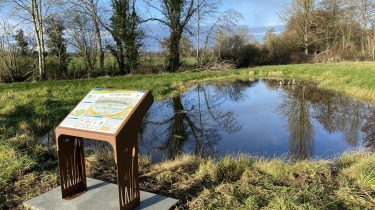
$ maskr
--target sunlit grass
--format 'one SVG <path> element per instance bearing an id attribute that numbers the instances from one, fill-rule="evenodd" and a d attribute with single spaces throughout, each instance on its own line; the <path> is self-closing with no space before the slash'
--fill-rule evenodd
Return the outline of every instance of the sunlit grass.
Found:
<path id="1" fill-rule="evenodd" d="M 331 89 L 368 102 L 375 102 L 375 62 L 344 62 L 342 63 L 318 64 L 283 65 L 281 66 L 267 66 L 254 68 L 253 70 L 256 70 L 258 76 L 265 77 L 271 76 L 272 77 L 285 77 L 316 82 L 321 88 Z"/>
<path id="2" fill-rule="evenodd" d="M 107 88 L 144 89 L 152 90 L 157 100 L 173 96 L 197 83 L 206 81 L 265 78 L 289 78 L 314 82 L 320 87 L 337 91 L 355 98 L 375 103 L 375 62 L 352 63 L 310 64 L 279 66 L 268 66 L 229 71 L 172 73 L 155 75 L 132 75 L 112 78 L 106 77 L 93 79 L 60 81 L 48 81 L 33 83 L 0 84 L 0 189 L 0 208 L 8 208 L 16 206 L 26 199 L 46 191 L 57 185 L 57 163 L 54 148 L 38 145 L 36 139 L 53 129 L 90 89 L 97 87 Z M 207 159 L 191 156 L 185 156 L 156 165 L 152 165 L 147 157 L 140 157 L 141 185 L 143 189 L 179 198 L 183 208 L 188 207 L 193 209 L 354 209 L 375 208 L 375 155 L 360 153 L 361 152 L 342 156 L 334 160 L 327 160 L 287 162 L 277 159 L 266 160 L 245 156 L 234 157 L 228 156 L 218 160 Z M 90 154 L 87 158 L 88 175 L 108 181 L 116 182 L 113 154 L 105 150 Z"/>
<path id="3" fill-rule="evenodd" d="M 25 155 L 21 154 L 13 148 L 9 146 L 0 144 L 0 184 L 4 184 L 16 177 L 20 175 L 25 171 L 31 168 L 35 163 L 32 159 Z"/>
<path id="4" fill-rule="evenodd" d="M 262 159 L 246 156 L 227 156 L 218 160 L 206 159 L 190 156 L 180 156 L 175 159 L 158 164 L 141 167 L 141 185 L 154 192 L 170 195 L 179 199 L 183 203 L 187 202 L 185 207 L 192 209 L 371 209 L 375 208 L 374 193 L 371 183 L 374 179 L 372 165 L 367 162 L 374 160 L 375 154 L 356 152 L 332 160 L 302 161 L 288 162 L 275 159 Z M 368 174 L 364 180 L 363 174 Z M 345 161 L 345 165 L 340 165 Z"/>
<path id="5" fill-rule="evenodd" d="M 373 163 L 375 154 L 359 151 L 354 153 L 346 154 L 333 160 L 320 160 L 288 161 L 276 159 L 264 159 L 242 155 L 225 157 L 217 160 L 185 155 L 157 164 L 140 164 L 141 180 L 141 188 L 153 192 L 171 196 L 180 199 L 180 208 L 201 209 L 371 209 L 375 208 L 373 184 Z M 96 169 L 90 172 L 96 171 L 101 173 L 96 175 L 91 173 L 90 175 L 100 179 L 101 174 L 116 174 L 112 164 L 102 164 L 108 161 L 113 162 L 113 158 L 110 153 L 90 156 L 87 161 L 96 164 Z M 115 176 L 111 181 L 116 181 Z"/>
<path id="6" fill-rule="evenodd" d="M 166 64 L 166 60 L 165 56 L 141 56 L 139 62 L 138 70 L 142 70 L 143 68 L 154 69 L 152 68 L 159 69 L 165 69 Z M 78 56 L 71 56 L 70 60 L 67 68 L 70 75 L 74 75 L 74 73 L 82 73 L 82 75 L 85 75 L 86 71 L 85 63 L 83 58 Z M 114 71 L 117 71 L 117 63 L 116 58 L 109 54 L 106 53 L 104 63 L 104 71 L 108 73 L 114 73 Z M 196 57 L 185 57 L 180 59 L 183 66 L 192 66 L 196 65 Z M 96 68 L 99 69 L 99 56 L 96 63 Z M 49 62 L 57 62 L 56 58 L 51 57 L 49 59 L 53 60 Z"/>
<path id="7" fill-rule="evenodd" d="M 292 78 L 316 82 L 320 87 L 335 90 L 353 97 L 371 102 L 375 102 L 375 62 L 357 63 L 319 64 L 309 64 L 278 66 L 269 66 L 238 70 L 228 71 L 206 72 L 192 72 L 152 75 L 138 75 L 110 78 L 106 77 L 93 79 L 66 81 L 48 81 L 36 83 L 19 83 L 4 85 L 6 84 L 0 84 L 0 138 L 10 138 L 23 133 L 31 133 L 38 136 L 42 135 L 56 126 L 63 118 L 89 90 L 96 87 L 111 88 L 138 89 L 145 89 L 152 90 L 156 99 L 161 99 L 166 97 L 170 97 L 180 92 L 185 90 L 195 83 L 211 80 L 226 80 L 273 77 L 282 78 Z"/>

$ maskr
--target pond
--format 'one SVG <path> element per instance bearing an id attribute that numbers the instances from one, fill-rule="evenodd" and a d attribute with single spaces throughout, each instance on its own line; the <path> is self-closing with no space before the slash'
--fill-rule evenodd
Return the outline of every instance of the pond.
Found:
<path id="1" fill-rule="evenodd" d="M 227 83 L 212 83 L 196 85 L 185 92 L 170 99 L 155 102 L 149 111 L 144 121 L 139 139 L 139 147 L 142 154 L 150 156 L 155 163 L 184 153 L 215 157 L 230 154 L 246 154 L 264 157 L 278 157 L 294 159 L 319 158 L 329 158 L 360 148 L 375 148 L 375 106 L 358 101 L 334 92 L 320 89 L 312 84 L 299 83 L 292 81 L 258 80 L 254 81 L 238 81 Z"/>

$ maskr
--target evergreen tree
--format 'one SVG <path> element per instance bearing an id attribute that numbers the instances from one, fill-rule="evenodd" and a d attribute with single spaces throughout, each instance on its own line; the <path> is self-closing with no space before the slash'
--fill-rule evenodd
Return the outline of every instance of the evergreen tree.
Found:
<path id="1" fill-rule="evenodd" d="M 16 43 L 17 41 L 17 46 L 18 50 L 21 55 L 27 55 L 28 53 L 28 43 L 25 39 L 24 33 L 22 29 L 21 29 L 19 30 L 18 30 L 16 35 L 15 37 Z"/>
<path id="2" fill-rule="evenodd" d="M 68 60 L 67 53 L 67 46 L 66 41 L 64 37 L 64 32 L 65 28 L 63 20 L 55 17 L 50 16 L 45 20 L 46 26 L 46 30 L 45 32 L 48 38 L 47 42 L 47 46 L 50 54 L 56 56 L 58 59 L 58 66 L 59 72 L 55 74 L 57 77 L 57 74 L 63 74 L 67 73 Z"/>
<path id="3" fill-rule="evenodd" d="M 138 64 L 139 54 L 139 50 L 141 46 L 141 40 L 143 33 L 139 26 L 140 26 L 140 19 L 136 12 L 135 5 L 136 0 L 112 0 L 113 14 L 110 20 L 110 27 L 106 29 L 109 30 L 115 42 L 115 45 L 108 46 L 112 54 L 116 57 L 121 74 L 127 74 L 135 70 Z"/>
<path id="4" fill-rule="evenodd" d="M 160 8 L 155 7 L 149 3 L 150 6 L 160 12 L 162 16 L 161 18 L 151 18 L 151 20 L 155 20 L 167 26 L 170 30 L 168 50 L 167 65 L 167 70 L 170 72 L 174 72 L 178 70 L 181 65 L 180 56 L 180 43 L 183 36 L 183 32 L 187 30 L 188 24 L 199 7 L 199 11 L 203 13 L 203 11 L 208 12 L 209 8 L 202 5 L 207 5 L 214 6 L 216 2 L 208 3 L 208 1 L 184 0 L 159 0 Z M 197 21 L 199 22 L 202 19 L 199 17 Z"/>

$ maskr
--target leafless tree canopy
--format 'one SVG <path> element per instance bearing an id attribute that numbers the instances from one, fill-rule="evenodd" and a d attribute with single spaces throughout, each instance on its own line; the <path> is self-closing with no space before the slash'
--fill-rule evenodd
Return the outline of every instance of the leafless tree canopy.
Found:
<path id="1" fill-rule="evenodd" d="M 61 78 L 76 78 L 133 73 L 144 73 L 168 71 L 173 72 L 189 68 L 198 70 L 209 69 L 213 66 L 219 68 L 225 65 L 241 67 L 272 64 L 283 64 L 309 62 L 328 62 L 346 60 L 375 60 L 375 0 L 293 0 L 286 10 L 280 11 L 285 27 L 283 31 L 267 30 L 263 42 L 253 39 L 250 30 L 238 25 L 244 21 L 240 13 L 232 9 L 222 10 L 221 0 L 125 0 L 121 1 L 89 0 L 0 0 L 0 8 L 5 15 L 0 18 L 3 24 L 2 47 L 1 81 L 59 79 L 57 76 L 50 77 L 56 69 L 50 47 L 46 44 L 48 39 L 46 32 L 46 17 L 57 16 L 63 21 L 64 37 L 67 41 L 67 69 Z M 22 55 L 16 49 L 14 37 L 20 28 L 24 31 L 29 53 Z M 148 46 L 147 38 L 161 33 L 163 37 L 157 37 L 159 43 L 152 43 L 156 46 Z M 26 56 L 24 60 L 29 60 L 27 67 L 15 59 L 21 56 Z M 115 57 L 114 48 L 122 49 L 123 56 Z M 113 19 L 113 14 L 123 15 L 122 19 Z M 127 64 L 131 67 L 131 71 L 123 71 Z M 148 51 L 144 49 L 157 48 L 162 47 L 156 51 Z M 124 35 L 120 44 L 118 34 Z M 136 23 L 136 27 L 130 27 L 132 21 Z M 118 62 L 121 57 L 125 62 Z M 114 34 L 116 26 L 119 31 Z"/>

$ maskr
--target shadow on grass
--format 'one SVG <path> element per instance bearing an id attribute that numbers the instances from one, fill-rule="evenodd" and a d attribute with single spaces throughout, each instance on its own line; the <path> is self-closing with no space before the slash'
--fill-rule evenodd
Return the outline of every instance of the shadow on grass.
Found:
<path id="1" fill-rule="evenodd" d="M 32 137 L 37 137 L 41 136 L 50 131 L 58 124 L 69 111 L 67 107 L 63 102 L 56 99 L 47 99 L 47 100 L 35 103 L 31 102 L 26 104 L 18 105 L 12 110 L 10 112 L 2 113 L 0 115 L 0 137 L 5 139 L 14 137 L 26 134 Z"/>

